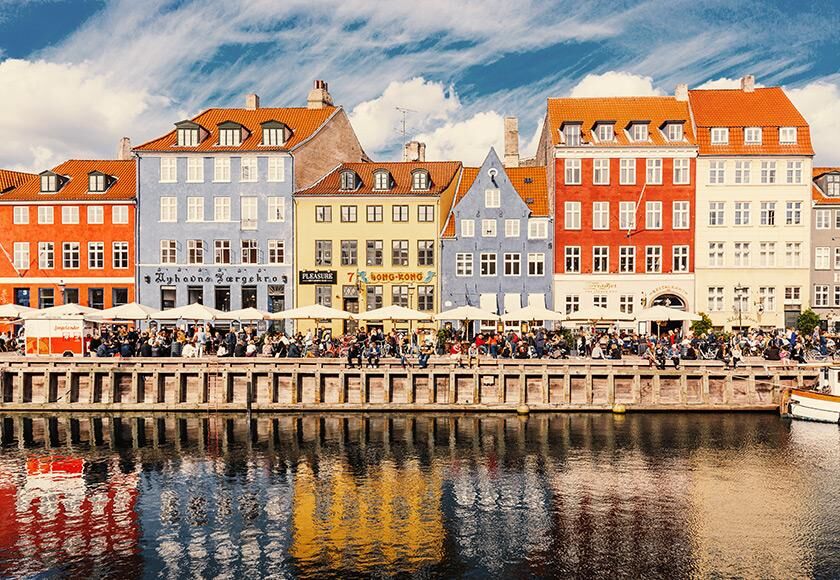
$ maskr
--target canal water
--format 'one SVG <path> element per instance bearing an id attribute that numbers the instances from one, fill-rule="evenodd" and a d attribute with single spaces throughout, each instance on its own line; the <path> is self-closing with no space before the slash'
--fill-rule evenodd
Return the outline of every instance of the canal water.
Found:
<path id="1" fill-rule="evenodd" d="M 840 577 L 840 430 L 837 426 L 789 422 L 771 414 L 575 414 L 533 415 L 525 420 L 511 415 L 257 415 L 252 418 L 211 415 L 67 415 L 0 417 L 0 576 L 151 577 L 267 577 L 334 578 L 382 576 L 501 578 L 551 577 L 610 578 L 744 577 L 757 578 Z"/>

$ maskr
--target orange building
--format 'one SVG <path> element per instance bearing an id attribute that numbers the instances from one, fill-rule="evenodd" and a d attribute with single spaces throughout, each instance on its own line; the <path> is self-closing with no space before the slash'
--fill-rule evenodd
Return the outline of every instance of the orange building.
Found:
<path id="1" fill-rule="evenodd" d="M 0 196 L 0 302 L 43 308 L 64 303 L 77 303 L 97 308 L 106 308 L 134 300 L 136 170 L 134 160 L 71 160 L 24 181 Z"/>

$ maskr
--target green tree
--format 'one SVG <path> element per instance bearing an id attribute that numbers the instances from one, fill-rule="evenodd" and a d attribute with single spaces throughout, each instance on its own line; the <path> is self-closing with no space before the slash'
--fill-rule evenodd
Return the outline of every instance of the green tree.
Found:
<path id="1" fill-rule="evenodd" d="M 690 326 L 691 332 L 696 336 L 700 336 L 709 332 L 713 326 L 712 321 L 708 315 L 704 312 L 700 312 L 699 315 L 701 317 L 700 320 L 693 321 Z"/>
<path id="2" fill-rule="evenodd" d="M 814 311 L 809 308 L 801 313 L 797 321 L 797 330 L 804 335 L 808 335 L 813 332 L 814 328 L 818 326 L 820 322 L 820 318 Z"/>

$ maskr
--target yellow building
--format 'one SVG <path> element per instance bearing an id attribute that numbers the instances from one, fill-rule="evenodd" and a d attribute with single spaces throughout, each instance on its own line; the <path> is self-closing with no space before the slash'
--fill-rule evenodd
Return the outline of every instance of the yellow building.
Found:
<path id="1" fill-rule="evenodd" d="M 460 162 L 349 163 L 341 165 L 310 187 L 295 193 L 295 223 L 296 305 L 300 307 L 317 303 L 352 312 L 364 311 L 390 305 L 399 305 L 432 313 L 439 311 L 439 237 L 459 182 L 462 166 Z M 335 334 L 355 330 L 355 322 L 332 321 L 331 330 Z M 392 323 L 384 322 L 384 331 L 390 331 Z"/>

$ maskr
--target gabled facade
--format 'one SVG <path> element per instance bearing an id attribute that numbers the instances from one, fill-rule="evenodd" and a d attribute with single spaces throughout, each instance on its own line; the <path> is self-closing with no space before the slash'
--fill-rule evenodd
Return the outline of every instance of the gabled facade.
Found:
<path id="1" fill-rule="evenodd" d="M 446 221 L 441 238 L 441 311 L 469 304 L 497 314 L 503 314 L 533 303 L 546 307 L 552 307 L 553 235 L 552 219 L 549 214 L 545 167 L 506 167 L 492 148 L 480 168 L 464 168 L 454 205 Z M 495 322 L 483 330 L 496 330 Z M 515 322 L 509 325 L 518 329 L 519 323 Z"/>
<path id="2" fill-rule="evenodd" d="M 813 175 L 811 237 L 812 249 L 810 279 L 811 284 L 810 293 L 813 298 L 811 304 L 813 309 L 825 323 L 825 328 L 835 332 L 840 331 L 840 167 L 813 167 Z"/>
<path id="3" fill-rule="evenodd" d="M 71 160 L 31 178 L 0 197 L 0 223 L 7 224 L 0 232 L 0 302 L 43 308 L 64 303 L 76 303 L 97 308 L 107 308 L 134 300 L 136 167 L 133 159 L 121 160 Z"/>
<path id="4" fill-rule="evenodd" d="M 139 250 L 138 277 L 140 302 L 159 308 L 170 308 L 198 302 L 223 310 L 251 307 L 278 312 L 293 305 L 293 213 L 292 194 L 296 187 L 307 187 L 341 161 L 360 161 L 366 158 L 344 110 L 333 105 L 325 83 L 317 81 L 304 108 L 262 108 L 256 95 L 247 95 L 244 109 L 210 109 L 193 118 L 176 123 L 172 132 L 134 149 L 138 159 L 139 209 Z"/>

